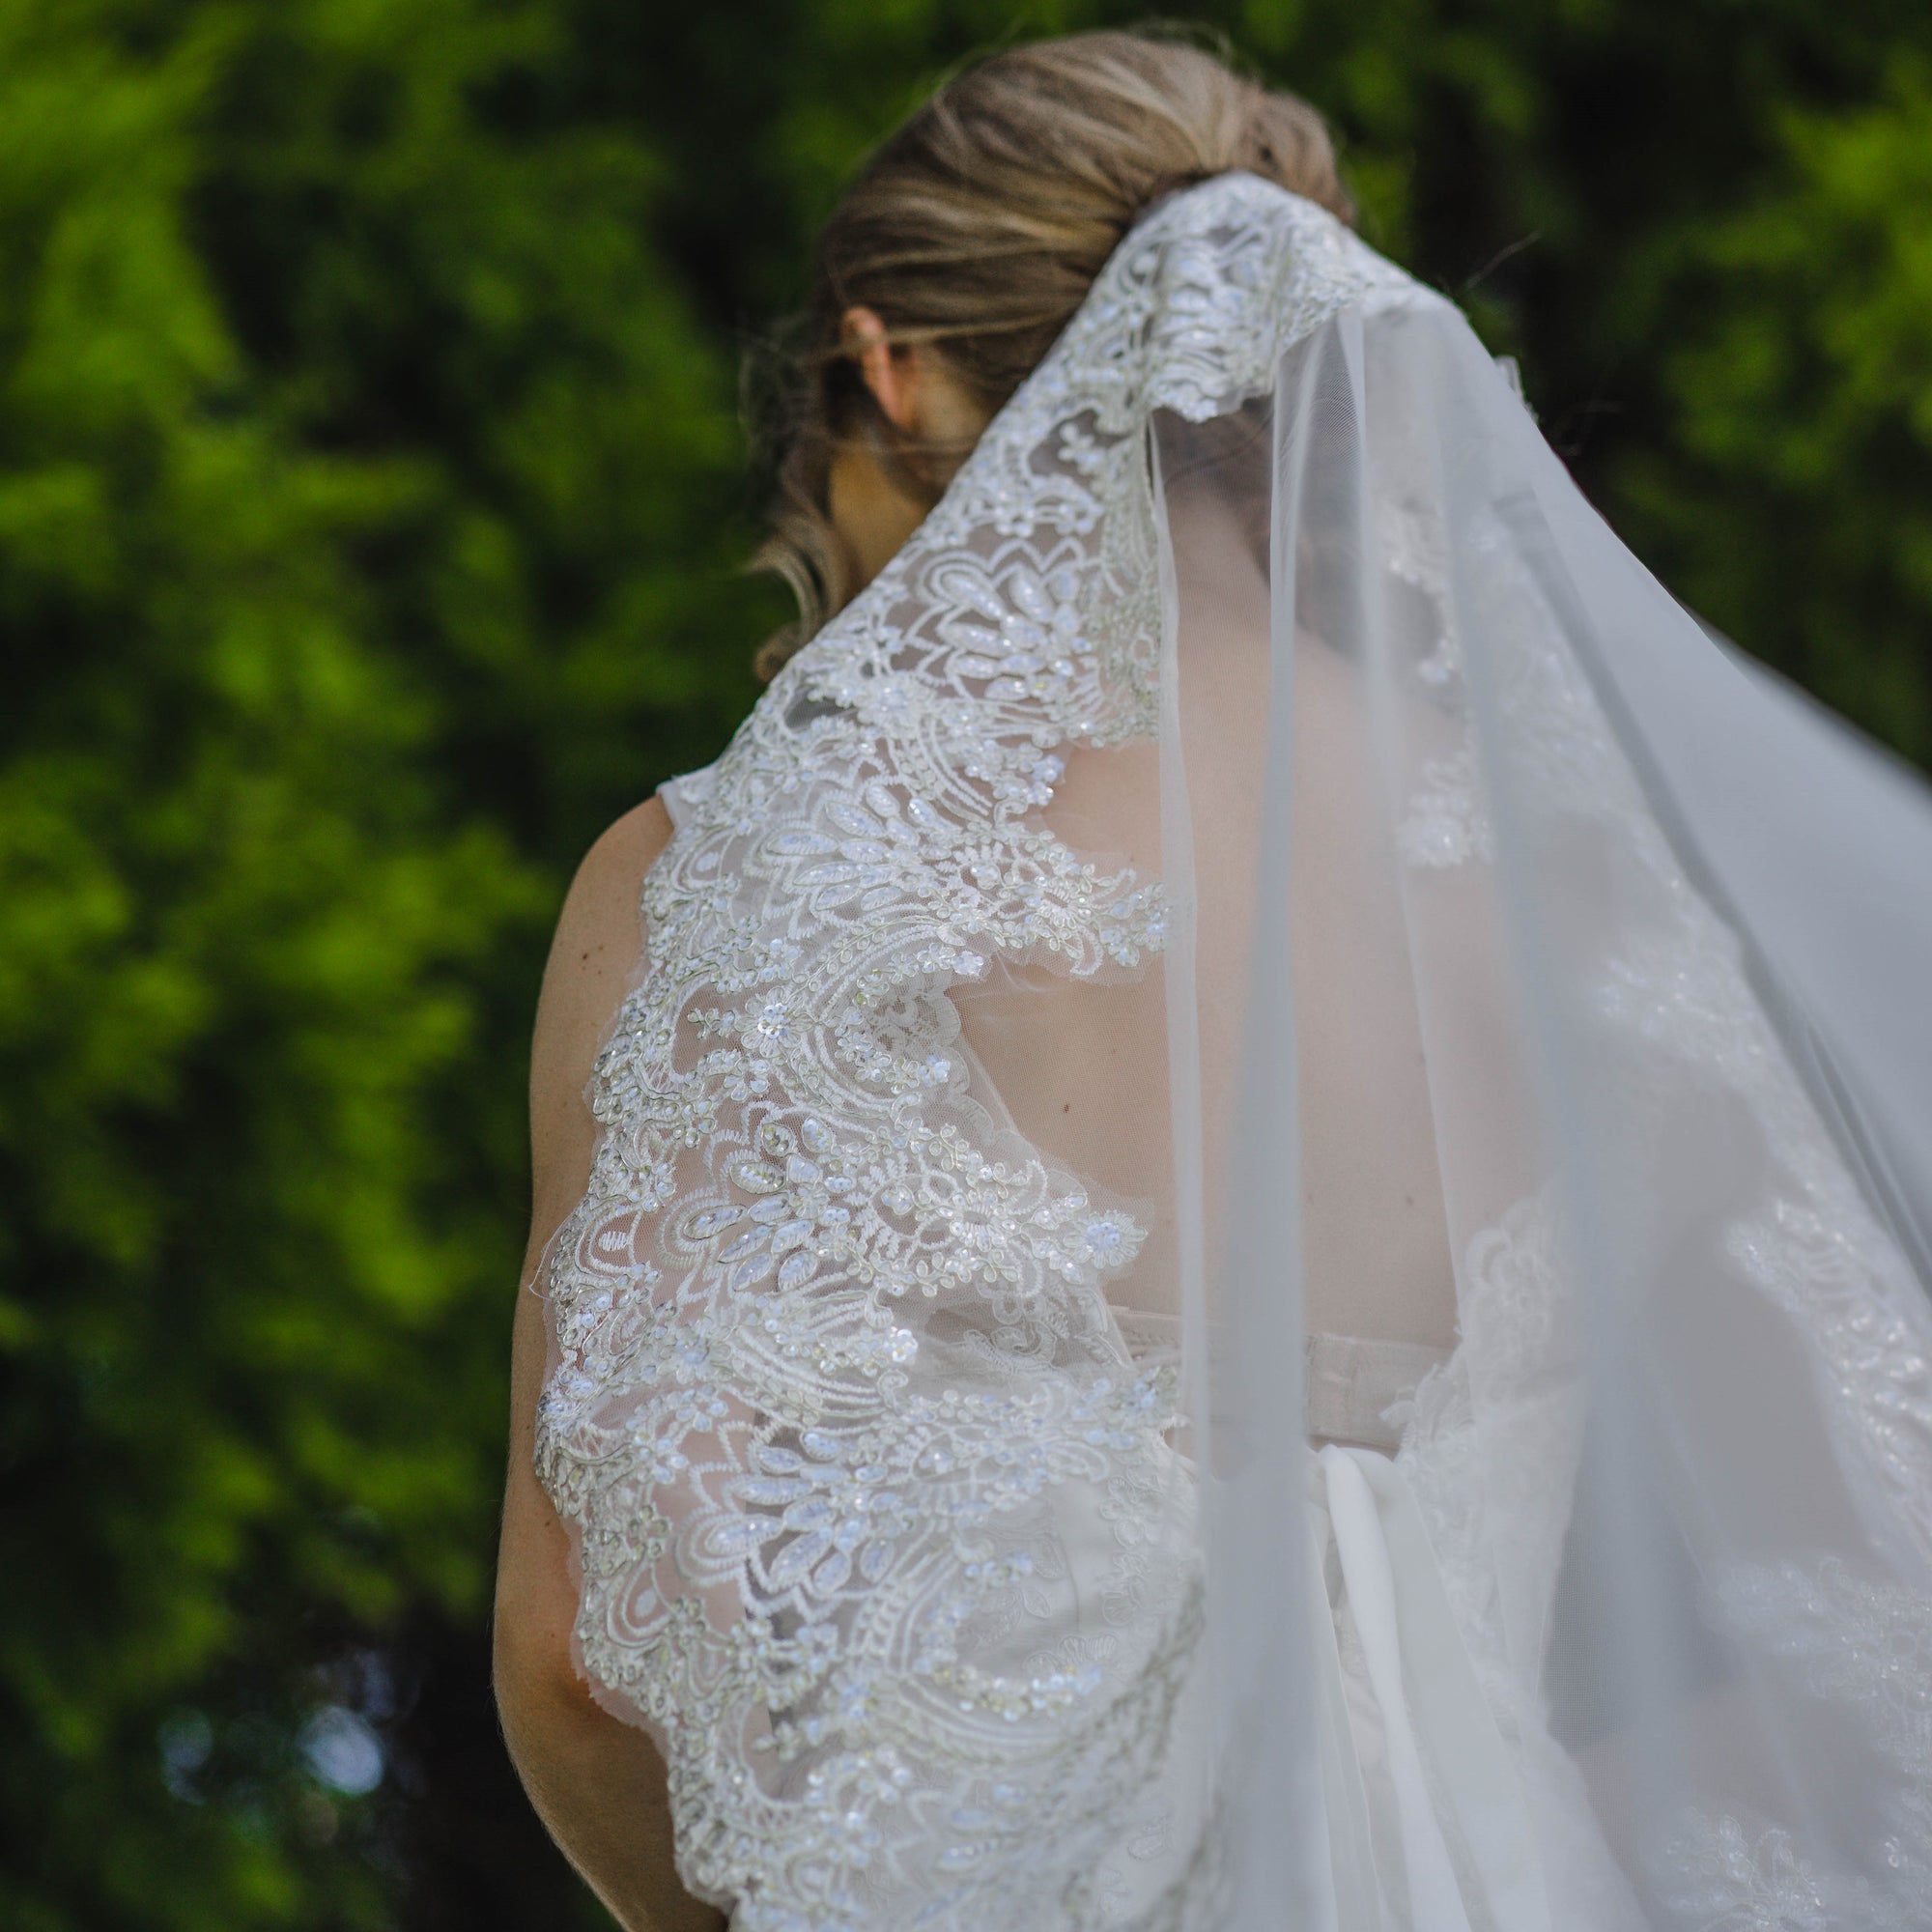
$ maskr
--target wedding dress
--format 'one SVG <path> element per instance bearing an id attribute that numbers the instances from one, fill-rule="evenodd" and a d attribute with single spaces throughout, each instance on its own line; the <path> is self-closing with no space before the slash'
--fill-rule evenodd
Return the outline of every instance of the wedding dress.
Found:
<path id="1" fill-rule="evenodd" d="M 1334 1928 L 1334 1932 L 1899 1932 L 1932 1918 L 1932 810 L 1915 779 L 1700 631 L 1593 517 L 1457 312 L 1305 201 L 1236 173 L 1151 209 L 902 553 L 780 674 L 717 764 L 665 787 L 675 835 L 644 882 L 640 968 L 596 1065 L 593 1183 L 553 1246 L 538 1467 L 578 1551 L 578 1661 L 599 1698 L 664 1749 L 685 1884 L 749 1932 L 890 1928 Z"/>

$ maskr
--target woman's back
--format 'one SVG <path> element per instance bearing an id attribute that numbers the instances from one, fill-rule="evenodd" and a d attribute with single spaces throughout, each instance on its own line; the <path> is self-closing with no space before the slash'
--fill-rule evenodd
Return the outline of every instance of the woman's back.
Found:
<path id="1" fill-rule="evenodd" d="M 568 1069 L 602 1028 L 585 1121 L 548 1110 L 538 1237 L 549 1350 L 526 1322 L 521 1370 L 543 1500 L 513 1476 L 511 1528 L 543 1577 L 518 1614 L 584 1671 L 595 1704 L 650 1736 L 668 1774 L 589 1725 L 601 1765 L 551 1807 L 614 1902 L 639 1919 L 672 1831 L 683 1886 L 757 1928 L 1328 1924 L 1531 1932 L 1723 1922 L 1717 1861 L 1744 1834 L 1811 1828 L 1812 1895 L 1876 1929 L 1932 1895 L 1932 1828 L 1912 1836 L 1910 1753 L 1854 1675 L 1788 1668 L 1845 1584 L 1904 1618 L 1932 1546 L 1932 1407 L 1913 1406 L 1932 1326 L 1913 1267 L 1865 1195 L 1861 1015 L 1840 999 L 1797 1052 L 1767 1004 L 1791 952 L 1775 923 L 1753 931 L 1696 868 L 1725 811 L 1687 819 L 1637 675 L 1653 637 L 1709 649 L 1584 509 L 1461 319 L 1307 199 L 1238 169 L 1085 189 L 1138 215 L 1063 327 L 983 278 L 970 212 L 1081 287 L 1078 251 L 984 123 L 1008 71 L 1030 112 L 1187 106 L 1155 54 L 1006 55 L 889 147 L 829 234 L 827 287 L 863 298 L 866 262 L 944 259 L 1039 359 L 1009 396 L 972 337 L 896 347 L 870 305 L 833 306 L 824 447 L 803 439 L 796 547 L 881 567 L 783 668 L 718 764 L 673 788 L 678 824 L 633 827 L 611 860 L 642 897 L 643 970 L 582 980 L 616 915 L 597 880 L 560 940 Z M 1801 733 L 1804 767 L 1838 775 L 1822 834 L 1847 885 L 1869 878 L 1845 803 L 1870 795 Z M 972 418 L 957 364 L 998 408 L 953 473 L 924 431 Z M 1784 701 L 1752 686 L 1727 700 L 1724 726 L 1768 744 Z M 1885 836 L 1932 851 L 1918 800 L 1885 807 Z M 1884 1174 L 1908 1208 L 1921 1180 L 1898 1139 Z M 926 240 L 879 242 L 896 193 Z"/>

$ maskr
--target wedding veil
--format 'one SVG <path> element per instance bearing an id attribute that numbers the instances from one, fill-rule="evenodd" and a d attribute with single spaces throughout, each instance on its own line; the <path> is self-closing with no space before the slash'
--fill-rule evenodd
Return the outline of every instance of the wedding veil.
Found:
<path id="1" fill-rule="evenodd" d="M 538 1463 L 580 1554 L 579 1658 L 606 1705 L 653 1731 L 668 1760 L 685 1881 L 745 1927 L 1122 1925 L 1436 1932 L 1881 1932 L 1932 1923 L 1932 812 L 1918 779 L 1699 628 L 1590 510 L 1462 317 L 1307 202 L 1238 173 L 1169 197 L 1127 235 L 1080 311 L 899 555 L 779 677 L 719 764 L 673 790 L 679 830 L 644 887 L 644 957 L 591 1090 L 603 1132 L 591 1192 L 555 1245 Z"/>

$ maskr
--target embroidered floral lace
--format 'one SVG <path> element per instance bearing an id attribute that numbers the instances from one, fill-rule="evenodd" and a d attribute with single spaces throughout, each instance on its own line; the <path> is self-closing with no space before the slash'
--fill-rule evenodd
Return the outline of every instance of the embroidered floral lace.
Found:
<path id="1" fill-rule="evenodd" d="M 1282 349 L 1348 302 L 1423 298 L 1319 211 L 1235 177 L 1159 210 L 1122 248 L 1065 338 L 1006 411 L 906 551 L 774 683 L 706 783 L 644 891 L 649 967 L 599 1062 L 593 1106 L 604 1130 L 591 1192 L 560 1236 L 549 1280 L 558 1358 L 541 1405 L 539 1468 L 582 1546 L 583 1665 L 664 1737 L 688 1883 L 734 1902 L 745 1932 L 874 1922 L 919 1899 L 938 1923 L 1095 1921 L 1093 1876 L 1161 1751 L 1196 1620 L 1189 1484 L 1163 1434 L 1174 1420 L 1173 1372 L 1136 1373 L 1105 1306 L 1103 1284 L 1134 1257 L 1143 1230 L 992 1123 L 968 1094 L 949 991 L 1005 957 L 1077 976 L 1135 967 L 1163 941 L 1159 885 L 1085 860 L 1041 826 L 1068 741 L 1103 746 L 1151 731 L 1160 629 L 1144 424 L 1157 407 L 1205 417 L 1265 386 Z"/>
<path id="2" fill-rule="evenodd" d="M 685 1883 L 749 1932 L 1249 1924 L 1212 1816 L 1216 1718 L 1198 1664 L 1211 1609 L 1200 1487 L 1177 1351 L 1132 1348 L 1120 1316 L 1171 1273 L 1172 1208 L 1076 1169 L 1002 1103 L 961 1009 L 1040 985 L 1132 990 L 1157 973 L 1198 907 L 1082 790 L 1093 759 L 1163 756 L 1162 666 L 1175 602 L 1152 425 L 1239 423 L 1303 344 L 1388 341 L 1451 311 L 1310 204 L 1236 174 L 1171 197 L 1128 234 L 1064 336 L 997 419 L 905 550 L 778 676 L 717 765 L 682 784 L 679 827 L 643 885 L 644 968 L 612 1024 L 589 1095 L 601 1131 L 589 1193 L 554 1239 L 546 1276 L 554 1352 L 538 1413 L 538 1471 L 579 1550 L 581 1663 L 600 1698 L 663 1747 Z M 1914 1583 L 1932 1552 L 1932 1373 L 1923 1288 L 1876 1215 L 1753 986 L 1751 956 L 1693 879 L 1565 634 L 1568 617 L 1495 500 L 1465 490 L 1412 413 L 1393 406 L 1366 426 L 1376 598 L 1391 612 L 1378 731 L 1394 778 L 1386 811 L 1442 1154 L 1458 1346 L 1399 1414 L 1399 1455 L 1467 1657 L 1525 1792 L 1554 1927 L 1809 1928 L 1932 1924 L 1932 1638 Z M 1558 1134 L 1483 1126 L 1486 1094 L 1536 1089 L 1500 1049 L 1456 1071 L 1438 1019 L 1475 969 L 1449 938 L 1476 914 L 1502 933 L 1512 873 L 1560 842 L 1624 922 L 1572 977 L 1635 1164 L 1696 1122 L 1751 1149 L 1709 1224 L 1710 1278 L 1804 1363 L 1816 1438 L 1875 1561 L 1861 1578 L 1824 1531 L 1728 1533 L 1745 1505 L 1707 1491 L 1705 1623 L 1734 1649 L 1718 1681 L 1781 1672 L 1787 1705 L 1842 1712 L 1893 1807 L 1842 1828 L 1727 1801 L 1727 1774 L 1692 1780 L 1639 1829 L 1602 1815 L 1591 1750 L 1621 1719 L 1571 1710 L 1595 1631 L 1561 1584 L 1593 1522 L 1575 1501 L 1593 1450 L 1589 1219 L 1570 1220 Z M 1144 1109 L 1168 1144 L 1168 1058 L 1156 1041 Z M 1701 1451 L 1678 1435 L 1663 1487 L 1678 1496 Z M 1458 1871 L 1487 1854 L 1450 1833 Z"/>

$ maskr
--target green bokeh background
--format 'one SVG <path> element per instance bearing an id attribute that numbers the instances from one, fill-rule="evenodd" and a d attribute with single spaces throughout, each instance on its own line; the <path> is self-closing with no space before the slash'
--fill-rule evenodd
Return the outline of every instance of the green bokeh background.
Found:
<path id="1" fill-rule="evenodd" d="M 858 156 L 952 63 L 1004 39 L 1142 17 L 1125 7 L 928 0 L 0 0 L 0 1925 L 25 1932 L 592 1927 L 605 1922 L 545 1843 L 510 1779 L 487 1697 L 487 1616 L 510 1318 L 525 1209 L 525 1045 L 549 926 L 576 857 L 609 819 L 720 746 L 751 696 L 750 653 L 783 609 L 738 570 L 757 528 L 738 401 L 741 353 L 799 297 L 806 242 Z M 1251 0 L 1203 10 L 1258 70 L 1306 92 L 1336 123 L 1369 239 L 1467 306 L 1493 348 L 1517 355 L 1546 431 L 1626 538 L 1697 610 L 1921 764 L 1932 760 L 1932 11 L 1920 0 Z"/>

